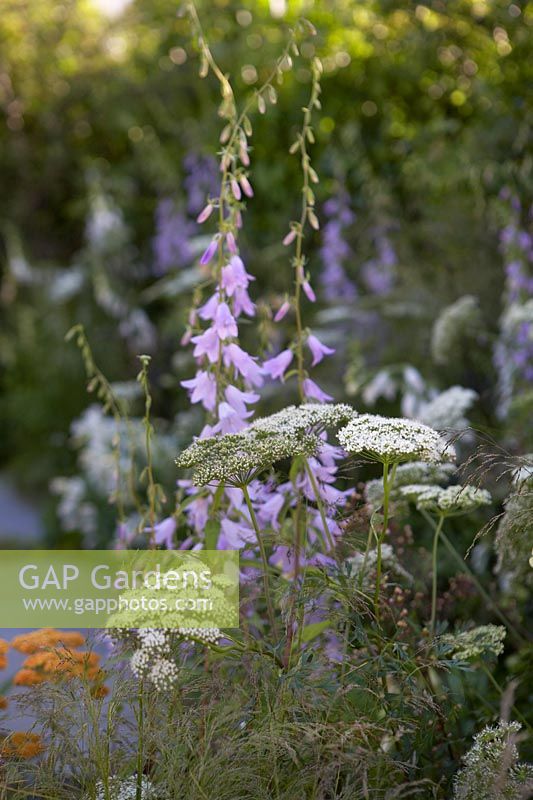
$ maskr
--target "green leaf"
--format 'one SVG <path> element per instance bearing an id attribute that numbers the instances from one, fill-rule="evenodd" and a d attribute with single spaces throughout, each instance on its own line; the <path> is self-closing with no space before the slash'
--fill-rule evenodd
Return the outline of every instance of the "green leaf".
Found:
<path id="1" fill-rule="evenodd" d="M 213 519 L 209 519 L 205 527 L 205 548 L 208 550 L 215 550 L 217 544 L 218 538 L 220 531 L 220 521 Z"/>
<path id="2" fill-rule="evenodd" d="M 304 627 L 302 635 L 302 641 L 307 643 L 313 640 L 319 636 L 326 629 L 331 626 L 331 622 L 328 620 L 316 623 L 312 623 Z"/>

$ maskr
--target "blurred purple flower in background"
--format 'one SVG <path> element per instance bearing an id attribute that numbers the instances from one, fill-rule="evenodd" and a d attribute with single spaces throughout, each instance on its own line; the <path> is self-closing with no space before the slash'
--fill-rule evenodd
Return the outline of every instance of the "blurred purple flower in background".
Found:
<path id="1" fill-rule="evenodd" d="M 352 250 L 344 237 L 344 231 L 352 225 L 356 217 L 349 204 L 349 195 L 345 189 L 341 189 L 337 195 L 326 202 L 323 209 L 324 215 L 327 220 L 323 228 L 323 242 L 320 252 L 323 268 L 321 276 L 321 283 L 324 296 L 326 300 L 331 301 L 339 300 L 348 301 L 353 300 L 357 295 L 356 287 L 347 277 L 344 264 L 353 254 Z"/>
<path id="2" fill-rule="evenodd" d="M 218 195 L 219 192 L 217 163 L 214 158 L 191 152 L 184 158 L 183 163 L 186 173 L 186 175 L 183 182 L 187 193 L 187 211 L 195 217 L 205 207 L 206 197 Z"/>
<path id="3" fill-rule="evenodd" d="M 499 194 L 506 221 L 500 232 L 500 251 L 504 260 L 505 282 L 504 304 L 500 322 L 500 334 L 494 350 L 494 363 L 498 373 L 499 415 L 502 419 L 507 415 L 514 395 L 519 384 L 533 384 L 533 235 L 524 227 L 533 220 L 533 207 L 525 220 L 520 200 L 507 188 Z"/>
<path id="4" fill-rule="evenodd" d="M 169 198 L 163 198 L 158 204 L 156 211 L 156 233 L 153 240 L 154 264 L 154 271 L 156 275 L 163 275 L 172 269 L 184 267 L 192 261 L 192 254 L 189 242 L 195 231 L 195 224 L 186 218 L 185 214 L 177 208 L 173 200 Z"/>
<path id="5" fill-rule="evenodd" d="M 362 278 L 367 289 L 372 293 L 379 296 L 383 296 L 389 294 L 393 287 L 395 279 L 395 268 L 397 264 L 397 257 L 386 229 L 382 227 L 377 227 L 374 232 L 373 240 L 376 251 L 376 256 L 365 263 L 362 268 Z"/>

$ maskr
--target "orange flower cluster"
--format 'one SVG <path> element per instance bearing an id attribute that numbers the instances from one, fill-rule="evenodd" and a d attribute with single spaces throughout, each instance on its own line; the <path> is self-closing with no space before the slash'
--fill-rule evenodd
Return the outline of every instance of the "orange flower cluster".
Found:
<path id="1" fill-rule="evenodd" d="M 100 655 L 93 653 L 72 651 L 67 648 L 55 648 L 55 649 L 38 651 L 26 658 L 21 669 L 16 675 L 14 681 L 15 685 L 33 685 L 58 678 L 84 677 L 91 681 L 98 680 L 103 674 L 99 666 Z"/>
<path id="2" fill-rule="evenodd" d="M 0 669 L 6 668 L 7 664 L 7 651 L 9 650 L 10 644 L 5 640 L 0 638 Z"/>
<path id="3" fill-rule="evenodd" d="M 14 677 L 14 684 L 18 686 L 34 686 L 50 681 L 57 681 L 76 677 L 83 678 L 93 684 L 92 693 L 100 697 L 107 693 L 107 688 L 102 685 L 105 675 L 100 666 L 100 656 L 96 653 L 74 650 L 85 643 L 85 637 L 77 631 L 71 632 L 48 629 L 41 629 L 14 638 L 10 645 L 15 649 L 28 655 L 21 668 Z"/>
<path id="4" fill-rule="evenodd" d="M 0 669 L 6 668 L 7 664 L 7 652 L 10 646 L 8 642 L 0 638 Z M 7 698 L 0 694 L 0 710 L 6 709 L 8 704 Z"/>
<path id="5" fill-rule="evenodd" d="M 54 647 L 61 644 L 70 649 L 77 648 L 85 644 L 86 639 L 79 631 L 60 631 L 50 628 L 43 628 L 24 634 L 15 637 L 11 642 L 11 647 L 20 652 L 26 654 L 32 654 L 40 650 Z M 0 644 L 0 653 L 2 652 Z"/>
<path id="6" fill-rule="evenodd" d="M 45 749 L 40 736 L 37 734 L 29 732 L 15 732 L 11 734 L 0 743 L 0 756 L 7 758 L 15 758 L 30 759 L 42 753 Z"/>

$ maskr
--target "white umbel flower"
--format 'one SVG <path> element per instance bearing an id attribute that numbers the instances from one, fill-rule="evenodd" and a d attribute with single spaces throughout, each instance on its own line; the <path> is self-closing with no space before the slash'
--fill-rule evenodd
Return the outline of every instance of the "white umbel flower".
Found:
<path id="1" fill-rule="evenodd" d="M 458 386 L 451 387 L 420 407 L 416 416 L 422 422 L 437 430 L 463 430 L 470 425 L 465 415 L 479 396 L 473 389 Z"/>
<path id="2" fill-rule="evenodd" d="M 441 515 L 462 514 L 471 512 L 484 505 L 489 505 L 492 501 L 490 493 L 486 490 L 469 485 L 456 485 L 445 488 L 438 486 L 431 486 L 415 484 L 405 486 L 400 489 L 402 495 L 416 504 L 418 509 Z"/>
<path id="3" fill-rule="evenodd" d="M 432 463 L 455 460 L 455 452 L 439 435 L 435 430 L 421 423 L 401 418 L 389 418 L 376 415 L 365 414 L 352 419 L 338 434 L 339 442 L 348 453 L 367 457 L 378 462 L 391 464 L 412 461 L 422 461 Z"/>
<path id="4" fill-rule="evenodd" d="M 351 419 L 357 416 L 357 412 L 346 404 L 328 404 L 307 403 L 297 406 L 291 405 L 276 413 L 256 420 L 250 426 L 251 430 L 292 435 L 297 435 L 305 432 L 309 433 L 318 434 L 329 428 L 337 428 L 346 423 Z"/>
<path id="5" fill-rule="evenodd" d="M 377 562 L 377 549 L 370 549 L 366 554 L 362 553 L 356 553 L 345 560 L 345 567 L 351 578 L 359 579 L 362 573 L 362 585 L 365 590 L 369 589 L 373 584 L 373 579 L 372 574 L 375 570 Z M 413 583 L 413 576 L 402 567 L 397 558 L 391 545 L 387 544 L 383 544 L 381 550 L 383 568 L 402 578 L 406 579 L 409 583 Z"/>
<path id="6" fill-rule="evenodd" d="M 300 455 L 314 455 L 321 441 L 315 434 L 278 432 L 266 432 L 249 428 L 239 433 L 232 433 L 195 440 L 176 460 L 177 467 L 193 468 L 193 484 L 203 486 L 222 481 L 229 485 L 240 486 L 246 485 L 258 474 L 280 460 Z"/>
<path id="7" fill-rule="evenodd" d="M 110 776 L 108 782 L 109 794 L 106 793 L 105 787 L 103 781 L 99 780 L 96 785 L 96 800 L 104 800 L 108 797 L 112 800 L 136 800 L 137 796 L 137 776 L 133 775 L 126 778 L 122 778 L 115 776 Z M 143 775 L 141 779 L 141 800 L 157 800 L 160 796 L 157 792 L 154 786 L 147 776 Z M 86 795 L 87 800 L 90 795 Z"/>
<path id="8" fill-rule="evenodd" d="M 175 662 L 167 658 L 157 658 L 154 662 L 148 674 L 148 678 L 154 686 L 156 690 L 162 692 L 171 690 L 177 682 L 179 674 L 177 666 Z"/>

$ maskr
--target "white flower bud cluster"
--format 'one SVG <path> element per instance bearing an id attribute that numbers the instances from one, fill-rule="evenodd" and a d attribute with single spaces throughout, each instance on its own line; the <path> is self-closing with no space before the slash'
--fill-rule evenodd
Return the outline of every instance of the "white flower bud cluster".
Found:
<path id="1" fill-rule="evenodd" d="M 453 634 L 446 634 L 440 637 L 440 642 L 450 647 L 450 652 L 457 660 L 465 661 L 490 656 L 497 657 L 503 652 L 506 629 L 502 626 L 490 625 L 479 626 L 469 631 L 465 631 Z"/>
<path id="2" fill-rule="evenodd" d="M 171 690 L 175 685 L 179 676 L 178 668 L 175 662 L 167 658 L 157 658 L 153 663 L 147 677 L 154 686 L 156 690 L 162 692 Z"/>
<path id="3" fill-rule="evenodd" d="M 365 414 L 352 419 L 338 434 L 339 442 L 349 454 L 358 454 L 383 463 L 397 463 L 409 461 L 423 461 L 431 463 L 454 460 L 455 456 L 454 449 L 444 441 L 435 430 L 419 422 L 401 418 L 389 418 L 376 415 Z"/>
<path id="4" fill-rule="evenodd" d="M 297 406 L 291 405 L 276 413 L 256 420 L 250 426 L 252 430 L 291 435 L 298 435 L 304 432 L 318 434 L 325 430 L 338 427 L 345 424 L 351 419 L 357 416 L 357 412 L 346 404 L 328 404 L 307 403 Z"/>
<path id="5" fill-rule="evenodd" d="M 130 666 L 134 675 L 138 678 L 150 681 L 158 691 L 169 691 L 175 685 L 179 675 L 178 668 L 172 657 L 172 653 L 174 646 L 183 641 L 191 641 L 206 645 L 217 644 L 222 635 L 219 628 L 188 627 L 173 629 L 138 629 L 135 634 L 137 648 L 130 659 Z"/>
<path id="6" fill-rule="evenodd" d="M 469 423 L 465 415 L 479 396 L 474 390 L 458 386 L 453 386 L 422 406 L 416 416 L 423 423 L 439 431 L 448 430 L 463 430 L 468 427 Z"/>
<path id="7" fill-rule="evenodd" d="M 222 635 L 219 628 L 179 628 L 178 632 L 181 637 L 187 641 L 197 641 L 206 644 L 217 644 Z"/>
<path id="8" fill-rule="evenodd" d="M 136 650 L 130 660 L 130 667 L 136 677 L 150 680 L 159 689 L 158 683 L 164 683 L 161 677 L 163 673 L 167 676 L 166 683 L 171 675 L 177 680 L 177 671 L 174 664 L 169 659 L 171 648 L 170 631 L 150 628 L 142 629 L 137 630 L 137 639 L 140 646 Z M 171 664 L 174 668 L 175 673 L 168 669 L 165 665 Z"/>
<path id="9" fill-rule="evenodd" d="M 451 463 L 433 464 L 417 461 L 403 463 L 397 467 L 392 492 L 392 497 L 397 500 L 402 486 L 413 484 L 433 484 L 448 483 L 457 468 Z M 375 509 L 383 503 L 383 482 L 380 478 L 371 480 L 366 483 L 365 492 L 367 500 Z"/>
<path id="10" fill-rule="evenodd" d="M 366 555 L 366 560 L 364 553 L 357 553 L 345 560 L 345 568 L 351 577 L 359 580 L 363 572 L 362 589 L 370 589 L 375 583 L 372 574 L 376 567 L 377 561 L 377 549 L 370 549 Z M 382 563 L 383 569 L 407 580 L 409 583 L 413 583 L 413 576 L 402 567 L 397 558 L 390 544 L 384 543 L 381 548 Z"/>
<path id="11" fill-rule="evenodd" d="M 402 495 L 416 504 L 418 509 L 437 514 L 459 514 L 468 513 L 484 505 L 490 505 L 492 499 L 489 491 L 470 485 L 456 485 L 445 488 L 434 485 L 419 485 L 415 484 L 405 486 L 400 489 Z"/>
<path id="12" fill-rule="evenodd" d="M 107 794 L 103 781 L 99 780 L 96 785 L 96 800 L 105 800 L 109 797 L 110 800 L 136 800 L 137 796 L 137 776 L 133 775 L 126 778 L 122 778 L 115 776 L 110 776 L 108 780 L 109 794 Z M 156 790 L 153 784 L 147 776 L 143 775 L 141 781 L 141 800 L 158 800 L 161 796 Z M 89 795 L 86 795 L 86 799 L 89 800 Z"/>

